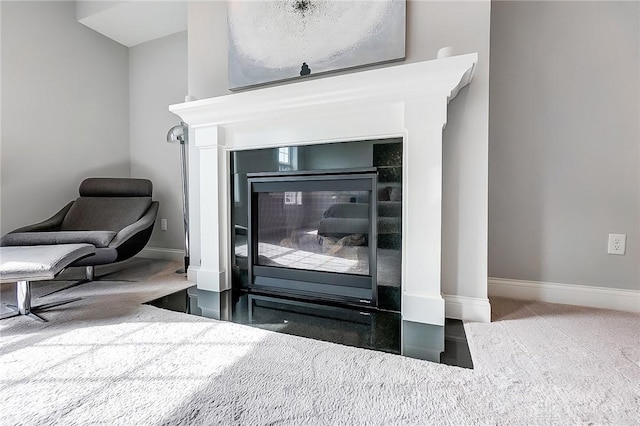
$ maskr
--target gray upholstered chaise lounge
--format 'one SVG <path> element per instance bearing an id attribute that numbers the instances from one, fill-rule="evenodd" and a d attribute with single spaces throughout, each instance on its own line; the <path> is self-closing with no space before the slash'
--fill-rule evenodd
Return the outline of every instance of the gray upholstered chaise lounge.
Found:
<path id="1" fill-rule="evenodd" d="M 79 188 L 80 197 L 68 204 L 50 218 L 42 222 L 17 229 L 4 236 L 0 241 L 0 246 L 22 246 L 72 244 L 92 244 L 95 248 L 95 255 L 75 261 L 70 266 L 86 266 L 86 280 L 94 279 L 94 266 L 112 263 L 128 259 L 142 250 L 150 238 L 156 218 L 159 205 L 157 201 L 152 201 L 152 182 L 145 179 L 123 178 L 88 178 L 83 181 Z"/>
<path id="2" fill-rule="evenodd" d="M 119 178 L 89 178 L 82 182 L 79 189 L 80 197 L 68 204 L 53 216 L 45 221 L 14 230 L 1 239 L 0 277 L 2 282 L 17 281 L 18 294 L 24 293 L 18 303 L 19 313 L 28 314 L 30 309 L 30 281 L 51 279 L 68 266 L 85 266 L 87 280 L 94 280 L 94 266 L 112 263 L 128 259 L 142 250 L 150 238 L 157 215 L 159 204 L 152 200 L 152 183 L 145 179 Z"/>

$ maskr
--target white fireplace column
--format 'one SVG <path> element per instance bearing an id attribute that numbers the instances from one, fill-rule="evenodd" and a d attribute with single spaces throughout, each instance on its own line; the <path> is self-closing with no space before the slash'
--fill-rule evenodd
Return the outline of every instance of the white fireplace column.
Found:
<path id="1" fill-rule="evenodd" d="M 295 83 L 243 92 L 171 106 L 170 110 L 190 125 L 200 156 L 200 211 L 201 265 L 194 267 L 198 289 L 220 292 L 231 288 L 231 223 L 230 152 L 240 150 L 401 137 L 403 141 L 403 222 L 402 303 L 402 320 L 444 326 L 444 302 L 441 291 L 442 132 L 446 122 L 448 103 L 472 78 L 478 54 L 468 54 L 441 59 L 401 65 L 344 75 L 306 80 Z"/>

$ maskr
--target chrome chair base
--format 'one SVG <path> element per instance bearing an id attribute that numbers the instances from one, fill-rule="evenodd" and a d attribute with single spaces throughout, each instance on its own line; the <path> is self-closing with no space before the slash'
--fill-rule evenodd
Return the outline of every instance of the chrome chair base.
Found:
<path id="1" fill-rule="evenodd" d="M 71 284 L 57 289 L 45 294 L 39 297 L 43 297 L 76 287 L 86 283 L 91 282 L 95 280 L 95 266 L 85 266 L 85 278 L 77 281 Z"/>
<path id="2" fill-rule="evenodd" d="M 38 320 L 42 322 L 47 322 L 46 319 L 38 315 L 35 311 L 41 311 L 66 304 L 81 300 L 81 298 L 75 298 L 57 302 L 43 304 L 32 306 L 31 303 L 31 282 L 27 281 L 18 281 L 16 284 L 17 305 L 6 305 L 10 308 L 15 310 L 15 312 L 10 312 L 0 315 L 0 320 L 22 315 Z"/>

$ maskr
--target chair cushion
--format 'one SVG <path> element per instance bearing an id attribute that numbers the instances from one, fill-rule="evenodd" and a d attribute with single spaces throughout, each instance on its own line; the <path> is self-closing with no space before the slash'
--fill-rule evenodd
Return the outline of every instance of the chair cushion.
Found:
<path id="1" fill-rule="evenodd" d="M 65 231 L 83 231 L 90 230 L 111 231 L 118 232 L 127 226 L 135 222 L 144 215 L 151 204 L 151 197 L 80 197 L 74 203 L 65 217 L 61 225 L 60 230 Z"/>
<path id="2" fill-rule="evenodd" d="M 124 178 L 88 178 L 83 181 L 79 188 L 79 194 L 83 197 L 152 197 L 152 182 L 146 179 Z"/>
<path id="3" fill-rule="evenodd" d="M 24 280 L 31 281 L 47 280 L 52 279 L 68 265 L 82 258 L 95 253 L 96 248 L 88 244 L 67 244 L 63 245 L 56 245 L 9 247 L 0 247 L 0 282 L 12 282 Z"/>
<path id="4" fill-rule="evenodd" d="M 1 241 L 1 246 L 26 246 L 45 245 L 76 244 L 83 243 L 92 245 L 99 248 L 109 247 L 108 246 L 115 236 L 117 232 L 109 231 L 54 231 L 52 232 L 24 232 L 10 233 L 3 237 Z"/>
<path id="5" fill-rule="evenodd" d="M 331 205 L 323 212 L 323 218 L 367 218 L 369 214 L 369 203 L 336 203 Z"/>
<path id="6" fill-rule="evenodd" d="M 353 234 L 369 234 L 369 222 L 368 218 L 322 218 L 318 224 L 318 235 L 325 236 L 333 236 L 340 237 Z"/>

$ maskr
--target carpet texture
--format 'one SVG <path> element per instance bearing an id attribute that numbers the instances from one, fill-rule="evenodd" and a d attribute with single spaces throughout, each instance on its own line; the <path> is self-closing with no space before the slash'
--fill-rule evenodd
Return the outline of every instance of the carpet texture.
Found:
<path id="1" fill-rule="evenodd" d="M 1 370 L 0 414 L 6 425 L 94 424 L 123 425 L 299 424 L 324 425 L 341 424 L 408 425 L 442 424 L 463 425 L 507 424 L 520 425 L 592 424 L 637 425 L 640 418 L 640 315 L 568 306 L 492 299 L 494 322 L 465 324 L 475 367 L 475 371 L 323 342 L 162 310 L 142 303 L 191 285 L 173 272 L 179 265 L 175 263 L 134 259 L 126 268 L 101 280 L 51 295 L 47 299 L 81 297 L 85 299 L 42 313 L 51 322 L 44 324 L 21 317 L 0 321 L 0 366 Z M 43 294 L 62 283 L 34 284 L 34 295 Z M 11 297 L 9 286 L 2 286 L 3 298 Z"/>

